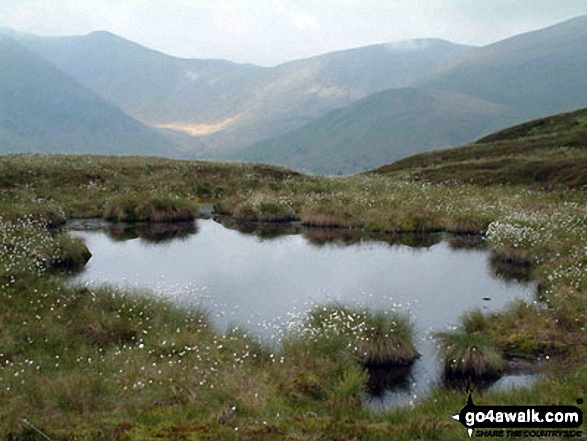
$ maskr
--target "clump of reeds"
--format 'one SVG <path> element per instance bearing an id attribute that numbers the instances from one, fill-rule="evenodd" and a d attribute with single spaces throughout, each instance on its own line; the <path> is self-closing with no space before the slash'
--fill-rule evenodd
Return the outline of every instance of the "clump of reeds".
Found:
<path id="1" fill-rule="evenodd" d="M 329 213 L 306 213 L 302 219 L 302 225 L 311 227 L 326 228 L 350 228 L 354 224 L 348 220 L 345 220 L 345 216 L 343 214 Z"/>
<path id="2" fill-rule="evenodd" d="M 169 199 L 151 199 L 144 201 L 140 201 L 124 198 L 116 198 L 108 203 L 104 211 L 103 217 L 107 220 L 119 222 L 135 222 L 139 221 L 162 222 L 193 221 L 195 218 L 195 211 L 188 201 Z"/>
<path id="3" fill-rule="evenodd" d="M 66 234 L 60 234 L 54 238 L 53 245 L 53 257 L 50 266 L 55 269 L 63 269 L 72 271 L 81 270 L 92 256 L 91 253 L 81 238 L 73 237 Z"/>
<path id="4" fill-rule="evenodd" d="M 316 308 L 310 312 L 305 329 L 310 338 L 319 339 L 325 338 L 337 344 L 351 349 L 358 362 L 365 366 L 394 365 L 408 365 L 414 362 L 419 356 L 413 342 L 414 333 L 413 328 L 407 317 L 396 312 L 384 311 L 371 311 L 365 308 L 350 308 L 334 304 Z"/>
<path id="5" fill-rule="evenodd" d="M 444 360 L 444 375 L 447 382 L 460 381 L 480 382 L 497 378 L 501 375 L 506 367 L 506 363 L 501 352 L 487 335 L 487 320 L 480 310 L 474 310 L 463 317 L 459 328 L 453 331 L 439 333 L 435 335 L 440 344 L 440 351 Z"/>

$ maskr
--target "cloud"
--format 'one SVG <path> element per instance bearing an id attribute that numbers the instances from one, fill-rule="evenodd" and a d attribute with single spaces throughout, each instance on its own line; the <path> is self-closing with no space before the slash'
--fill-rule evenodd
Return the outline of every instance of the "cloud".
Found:
<path id="1" fill-rule="evenodd" d="M 82 34 L 97 30 L 107 30 L 144 45 L 176 56 L 206 58 L 222 58 L 268 65 L 335 50 L 414 38 L 440 38 L 467 44 L 486 44 L 523 32 L 544 27 L 580 14 L 587 14 L 587 0 L 566 0 L 560 3 L 549 0 L 274 0 L 170 0 L 163 2 L 146 0 L 0 0 L 0 25 L 26 32 L 44 35 L 61 35 Z"/>
<path id="2" fill-rule="evenodd" d="M 242 5 L 234 1 L 223 4 L 216 15 L 215 24 L 218 30 L 223 36 L 227 36 L 239 38 L 245 37 L 251 34 L 252 30 L 250 21 L 246 19 Z"/>
<path id="3" fill-rule="evenodd" d="M 299 14 L 295 17 L 294 22 L 295 27 L 300 31 L 305 32 L 318 33 L 320 30 L 320 28 L 317 17 L 315 15 L 307 13 L 302 13 L 304 14 Z"/>

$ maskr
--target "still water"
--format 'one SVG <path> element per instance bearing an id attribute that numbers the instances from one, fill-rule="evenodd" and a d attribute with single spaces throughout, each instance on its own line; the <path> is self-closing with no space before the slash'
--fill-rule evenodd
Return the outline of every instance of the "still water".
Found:
<path id="1" fill-rule="evenodd" d="M 398 310 L 408 315 L 416 330 L 416 347 L 422 355 L 410 370 L 373 373 L 372 395 L 365 401 L 374 409 L 406 404 L 428 393 L 441 377 L 436 347 L 430 336 L 430 332 L 447 330 L 456 324 L 463 313 L 473 308 L 498 312 L 515 298 L 533 302 L 534 284 L 504 277 L 503 268 L 496 267 L 479 238 L 450 237 L 446 235 L 378 237 L 358 236 L 349 232 L 303 229 L 298 226 L 279 227 L 240 226 L 227 220 L 200 219 L 194 224 L 168 226 L 87 224 L 79 223 L 70 227 L 74 234 L 84 239 L 93 256 L 83 271 L 72 279 L 75 284 L 107 284 L 128 287 L 148 288 L 184 307 L 204 307 L 220 332 L 238 325 L 269 341 L 278 341 L 292 321 L 299 320 L 310 307 L 334 301 L 346 304 Z M 509 384 L 506 376 L 499 381 L 503 384 Z"/>

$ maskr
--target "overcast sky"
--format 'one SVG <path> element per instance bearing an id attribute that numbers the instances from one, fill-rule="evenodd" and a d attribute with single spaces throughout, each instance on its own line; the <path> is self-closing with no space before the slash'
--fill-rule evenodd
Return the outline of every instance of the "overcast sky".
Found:
<path id="1" fill-rule="evenodd" d="M 144 45 L 177 56 L 203 58 L 220 58 L 263 65 L 269 65 L 335 50 L 377 43 L 424 37 L 441 38 L 460 43 L 482 45 L 524 32 L 548 26 L 575 16 L 587 14 L 587 0 L 296 0 L 19 0 L 0 0 L 0 26 L 42 35 L 76 35 L 98 30 L 107 30 Z"/>

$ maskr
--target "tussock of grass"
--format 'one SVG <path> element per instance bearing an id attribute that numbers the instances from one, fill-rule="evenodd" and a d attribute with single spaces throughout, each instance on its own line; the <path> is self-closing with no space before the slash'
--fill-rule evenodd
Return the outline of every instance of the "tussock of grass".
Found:
<path id="1" fill-rule="evenodd" d="M 437 336 L 441 343 L 444 360 L 444 370 L 446 379 L 465 379 L 478 380 L 496 378 L 502 373 L 506 365 L 501 353 L 487 337 L 478 333 L 470 334 L 463 332 L 454 332 L 452 333 L 442 333 Z"/>
<path id="2" fill-rule="evenodd" d="M 152 199 L 145 201 L 137 201 L 125 198 L 118 198 L 107 203 L 103 216 L 107 220 L 118 222 L 135 222 L 146 221 L 158 223 L 159 222 L 174 222 L 178 221 L 183 222 L 195 220 L 195 212 L 192 206 L 185 201 L 166 199 Z"/>
<path id="3" fill-rule="evenodd" d="M 277 222 L 275 223 L 288 222 L 297 219 L 296 210 L 292 203 L 291 199 L 261 192 L 253 194 L 236 204 L 231 206 L 231 204 L 225 205 L 221 204 L 217 206 L 219 211 L 230 215 L 235 219 L 242 222 Z"/>
<path id="4" fill-rule="evenodd" d="M 66 234 L 59 234 L 54 239 L 53 245 L 54 249 L 54 256 L 50 265 L 51 268 L 70 271 L 78 271 L 82 269 L 92 256 L 92 255 L 82 239 L 70 236 Z"/>
<path id="5" fill-rule="evenodd" d="M 498 378 L 506 367 L 506 363 L 500 351 L 487 335 L 487 322 L 481 311 L 475 310 L 463 317 L 461 327 L 455 331 L 438 333 L 434 335 L 440 344 L 440 351 L 444 361 L 444 378 L 449 382 L 456 380 L 468 380 L 476 382 Z"/>
<path id="6" fill-rule="evenodd" d="M 365 366 L 396 365 L 410 365 L 419 357 L 413 342 L 413 328 L 406 317 L 394 312 L 382 311 L 373 312 L 366 309 L 346 307 L 334 304 L 315 308 L 310 314 L 303 330 L 304 335 L 311 339 L 327 339 L 345 347 L 351 348 L 358 362 Z"/>
<path id="7" fill-rule="evenodd" d="M 552 358 L 557 356 L 566 359 L 573 353 L 582 353 L 587 347 L 587 336 L 585 332 L 587 320 L 587 312 L 583 298 L 568 291 L 563 297 L 556 296 L 550 302 L 551 308 L 546 310 L 538 309 L 534 305 L 521 302 L 515 303 L 506 311 L 501 314 L 492 316 L 490 321 L 491 335 L 493 340 L 500 349 L 509 355 L 534 359 L 546 357 Z"/>
<path id="8" fill-rule="evenodd" d="M 345 220 L 340 214 L 334 213 L 308 213 L 303 216 L 301 221 L 304 226 L 324 228 L 348 228 L 353 226 L 353 223 L 348 219 Z"/>
<path id="9" fill-rule="evenodd" d="M 54 234 L 48 231 L 44 224 L 30 217 L 18 220 L 5 220 L 0 216 L 0 285 L 4 279 L 9 284 L 33 274 L 39 275 L 49 270 L 60 270 L 75 271 L 81 269 L 91 257 L 91 253 L 81 239 L 72 237 L 66 234 Z"/>

